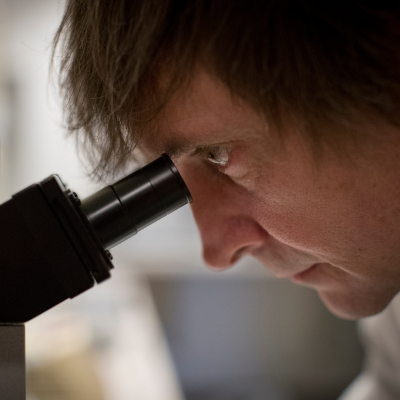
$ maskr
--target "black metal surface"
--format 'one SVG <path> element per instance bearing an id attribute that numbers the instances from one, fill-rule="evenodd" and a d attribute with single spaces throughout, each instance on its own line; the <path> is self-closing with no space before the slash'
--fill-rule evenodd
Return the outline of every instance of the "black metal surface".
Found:
<path id="1" fill-rule="evenodd" d="M 48 203 L 56 216 L 84 265 L 86 269 L 95 279 L 98 284 L 110 277 L 109 270 L 115 267 L 110 261 L 110 257 L 101 244 L 93 228 L 80 208 L 81 202 L 76 193 L 72 193 L 69 189 L 65 189 L 60 179 L 56 176 L 51 176 L 40 183 L 40 186 L 44 193 Z"/>
<path id="2" fill-rule="evenodd" d="M 58 176 L 54 175 L 17 193 L 8 201 L 0 206 L 0 323 L 21 323 L 29 320 L 67 299 L 72 298 L 110 277 L 111 261 L 112 257 L 108 249 L 126 239 L 145 227 L 192 200 L 190 194 L 175 167 L 166 155 L 157 160 L 113 185 L 105 188 L 81 202 L 76 194 L 65 188 Z"/>
<path id="3" fill-rule="evenodd" d="M 164 153 L 161 157 L 110 186 L 103 189 L 82 201 L 81 209 L 87 216 L 105 249 L 109 249 L 127 239 L 146 227 L 192 201 L 191 195 L 178 171 L 168 156 Z"/>
<path id="4" fill-rule="evenodd" d="M 0 266 L 1 270 L 0 275 L 0 322 L 24 322 L 65 300 L 67 296 L 61 283 L 57 277 L 48 255 L 40 248 L 19 210 L 13 198 L 0 207 L 0 253 L 1 259 Z M 30 204 L 29 209 L 35 206 Z"/>

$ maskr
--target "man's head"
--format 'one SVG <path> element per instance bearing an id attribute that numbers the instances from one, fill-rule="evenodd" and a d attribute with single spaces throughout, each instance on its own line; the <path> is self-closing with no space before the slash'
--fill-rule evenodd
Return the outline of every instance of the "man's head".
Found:
<path id="1" fill-rule="evenodd" d="M 381 5 L 373 8 L 349 1 L 339 7 L 336 2 L 277 1 L 122 1 L 69 1 L 61 31 L 66 39 L 62 67 L 62 81 L 70 113 L 70 128 L 81 130 L 90 146 L 100 155 L 97 171 L 116 169 L 128 160 L 136 143 L 152 158 L 167 150 L 174 157 L 194 198 L 193 210 L 203 240 L 205 261 L 213 268 L 228 268 L 244 254 L 254 255 L 277 275 L 315 288 L 330 309 L 343 317 L 354 318 L 380 312 L 400 289 L 400 183 L 400 130 L 399 125 L 400 85 L 397 50 L 398 34 L 395 29 L 399 11 Z"/>

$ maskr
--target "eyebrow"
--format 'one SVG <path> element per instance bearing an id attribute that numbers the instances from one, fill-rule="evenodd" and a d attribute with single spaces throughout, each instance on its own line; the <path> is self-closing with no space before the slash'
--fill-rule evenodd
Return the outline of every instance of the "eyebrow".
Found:
<path id="1" fill-rule="evenodd" d="M 182 155 L 192 152 L 201 147 L 214 146 L 220 145 L 220 143 L 207 143 L 208 140 L 202 141 L 201 137 L 191 140 L 187 138 L 176 133 L 174 133 L 174 137 L 168 137 L 166 138 L 156 145 L 154 149 L 159 153 L 164 153 L 168 154 L 171 159 L 177 158 Z"/>
<path id="2" fill-rule="evenodd" d="M 186 138 L 180 137 L 178 138 L 168 139 L 163 143 L 161 144 L 160 148 L 163 152 L 168 154 L 171 159 L 173 159 L 187 153 L 197 147 L 197 145 Z"/>

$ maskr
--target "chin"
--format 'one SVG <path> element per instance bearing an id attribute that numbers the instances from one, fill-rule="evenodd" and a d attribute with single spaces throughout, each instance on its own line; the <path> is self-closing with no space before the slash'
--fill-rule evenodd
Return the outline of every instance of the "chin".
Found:
<path id="1" fill-rule="evenodd" d="M 380 295 L 376 293 L 360 293 L 354 292 L 340 293 L 328 291 L 319 291 L 319 296 L 328 309 L 335 315 L 340 318 L 348 320 L 355 320 L 377 314 L 384 310 L 396 293 L 392 295 L 388 295 L 388 293 L 381 293 Z"/>

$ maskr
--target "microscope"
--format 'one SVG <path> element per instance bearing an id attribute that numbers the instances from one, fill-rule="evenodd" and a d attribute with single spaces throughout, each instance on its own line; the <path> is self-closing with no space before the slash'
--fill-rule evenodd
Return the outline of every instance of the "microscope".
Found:
<path id="1" fill-rule="evenodd" d="M 66 187 L 58 176 L 54 175 L 17 193 L 0 207 L 0 399 L 25 400 L 25 368 L 24 323 L 67 299 L 71 299 L 109 278 L 113 269 L 112 256 L 109 250 L 151 224 L 192 201 L 191 195 L 177 169 L 167 154 L 163 154 L 160 158 L 111 185 L 104 188 L 83 200 L 79 199 L 78 195 Z"/>

